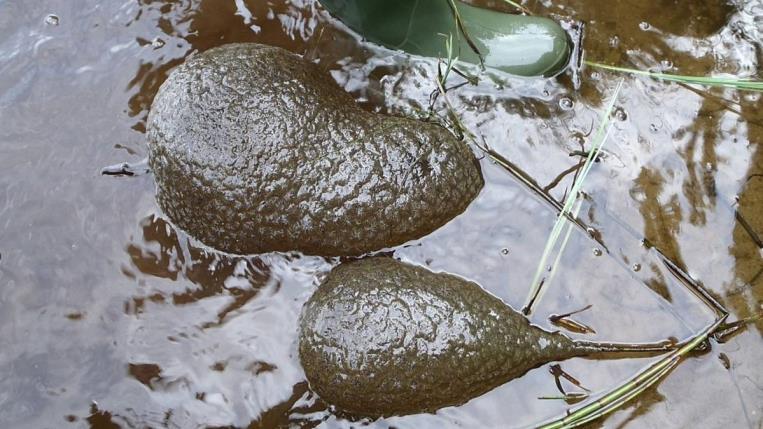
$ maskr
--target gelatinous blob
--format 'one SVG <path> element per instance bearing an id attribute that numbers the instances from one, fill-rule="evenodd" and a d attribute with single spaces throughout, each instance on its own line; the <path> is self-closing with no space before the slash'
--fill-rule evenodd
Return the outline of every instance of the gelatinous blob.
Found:
<path id="1" fill-rule="evenodd" d="M 355 255 L 396 245 L 426 235 L 463 211 L 484 185 L 480 168 L 470 149 L 439 125 L 372 113 L 360 109 L 348 94 L 315 65 L 283 49 L 255 44 L 230 44 L 195 56 L 172 73 L 156 96 L 148 119 L 149 161 L 156 178 L 158 203 L 174 223 L 206 244 L 223 251 L 245 254 L 273 251 L 298 251 L 320 255 Z"/>
<path id="2" fill-rule="evenodd" d="M 527 319 L 476 284 L 448 274 L 440 274 L 388 258 L 379 257 L 343 264 L 334 269 L 306 304 L 302 314 L 299 347 L 299 356 L 312 389 L 323 399 L 345 411 L 370 416 L 405 414 L 434 410 L 451 405 L 458 405 L 548 362 L 601 352 L 665 351 L 670 345 L 634 345 L 574 341 L 559 333 L 551 333 L 531 325 Z"/>

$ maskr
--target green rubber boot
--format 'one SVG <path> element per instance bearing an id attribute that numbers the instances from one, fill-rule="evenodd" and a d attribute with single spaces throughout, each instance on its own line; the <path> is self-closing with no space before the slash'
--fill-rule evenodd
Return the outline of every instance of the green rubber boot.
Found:
<path id="1" fill-rule="evenodd" d="M 453 55 L 458 56 L 460 61 L 479 64 L 480 58 L 469 45 L 467 39 L 459 31 L 450 0 L 320 0 L 324 7 L 332 14 L 369 41 L 391 48 L 426 57 L 447 58 L 444 35 L 454 37 Z M 515 15 L 479 8 L 454 0 L 454 4 L 461 18 L 465 32 L 474 43 L 481 55 L 485 66 L 519 76 L 553 76 L 564 70 L 570 60 L 571 43 L 567 34 L 555 21 L 545 18 Z"/>

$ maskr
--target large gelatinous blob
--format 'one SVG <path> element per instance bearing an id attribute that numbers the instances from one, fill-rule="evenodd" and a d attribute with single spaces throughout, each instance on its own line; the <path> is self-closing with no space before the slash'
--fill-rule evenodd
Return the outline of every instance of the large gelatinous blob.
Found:
<path id="1" fill-rule="evenodd" d="M 173 71 L 156 96 L 148 119 L 149 161 L 156 178 L 158 202 L 170 220 L 206 245 L 228 252 L 246 254 L 274 251 L 298 251 L 318 255 L 356 255 L 400 244 L 428 234 L 462 212 L 484 186 L 478 162 L 468 147 L 439 125 L 364 111 L 323 71 L 314 64 L 283 49 L 256 44 L 230 44 L 196 55 Z"/>

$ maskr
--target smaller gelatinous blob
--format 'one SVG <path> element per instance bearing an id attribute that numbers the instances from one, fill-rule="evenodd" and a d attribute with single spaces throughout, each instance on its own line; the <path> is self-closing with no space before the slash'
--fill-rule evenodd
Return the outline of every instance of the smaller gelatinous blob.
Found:
<path id="1" fill-rule="evenodd" d="M 668 351 L 670 344 L 635 345 L 574 341 L 559 333 L 551 333 L 531 325 L 527 319 L 475 284 L 452 275 L 434 273 L 424 268 L 402 263 L 389 258 L 378 257 L 342 264 L 333 270 L 306 304 L 302 315 L 299 342 L 299 355 L 311 388 L 326 401 L 345 411 L 366 416 L 396 415 L 430 411 L 451 405 L 458 405 L 548 362 L 598 353 L 646 351 Z"/>

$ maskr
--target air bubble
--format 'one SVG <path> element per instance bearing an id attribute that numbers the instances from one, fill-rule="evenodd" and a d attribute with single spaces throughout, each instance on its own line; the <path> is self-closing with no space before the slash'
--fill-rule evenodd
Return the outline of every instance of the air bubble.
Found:
<path id="1" fill-rule="evenodd" d="M 158 49 L 164 46 L 165 45 L 165 41 L 158 37 L 154 39 L 151 44 L 154 49 Z"/>
<path id="2" fill-rule="evenodd" d="M 614 114 L 615 118 L 620 121 L 623 122 L 627 120 L 628 116 L 626 112 L 623 108 L 618 107 L 615 111 Z"/>
<path id="3" fill-rule="evenodd" d="M 569 98 L 565 97 L 559 100 L 559 105 L 561 109 L 567 111 L 572 110 L 574 106 L 574 102 Z"/>
<path id="4" fill-rule="evenodd" d="M 60 19 L 57 15 L 53 14 L 50 14 L 45 17 L 45 23 L 49 25 L 55 26 L 59 25 L 60 21 Z"/>
<path id="5" fill-rule="evenodd" d="M 595 228 L 589 227 L 585 229 L 587 230 L 586 231 L 589 236 L 594 236 L 596 232 Z"/>
<path id="6" fill-rule="evenodd" d="M 669 60 L 662 60 L 661 62 L 661 66 L 663 69 L 664 70 L 669 70 L 673 68 L 673 62 Z"/>
<path id="7" fill-rule="evenodd" d="M 501 250 L 501 254 L 505 256 L 509 254 L 510 252 L 508 248 L 502 248 Z"/>
<path id="8" fill-rule="evenodd" d="M 632 266 L 632 270 L 635 272 L 639 272 L 641 269 L 641 265 L 637 263 Z"/>
<path id="9" fill-rule="evenodd" d="M 615 48 L 619 46 L 620 40 L 618 36 L 613 36 L 609 38 L 609 45 L 611 48 Z"/>
<path id="10" fill-rule="evenodd" d="M 602 256 L 603 253 L 601 249 L 597 248 L 593 248 L 593 252 L 594 256 Z"/>
<path id="11" fill-rule="evenodd" d="M 650 29 L 651 27 L 649 23 L 646 22 L 642 22 L 639 24 L 639 28 L 642 30 L 646 31 Z"/>

